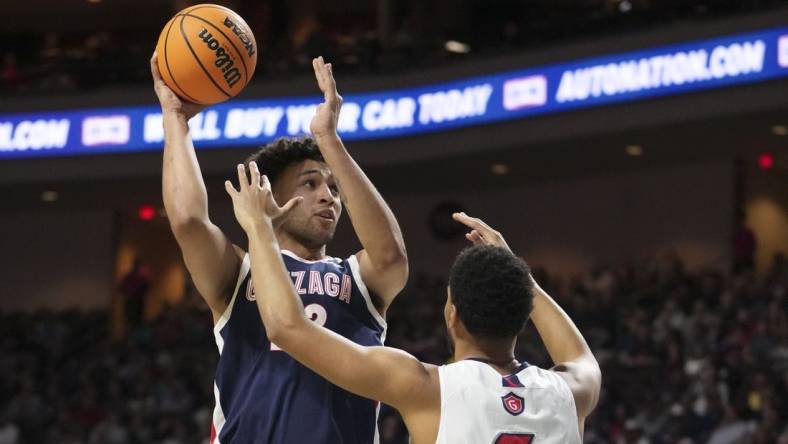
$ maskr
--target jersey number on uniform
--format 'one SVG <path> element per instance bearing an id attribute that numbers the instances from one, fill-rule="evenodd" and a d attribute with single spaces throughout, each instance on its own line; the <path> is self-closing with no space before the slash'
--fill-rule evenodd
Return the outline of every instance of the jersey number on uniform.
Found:
<path id="1" fill-rule="evenodd" d="M 321 327 L 324 326 L 327 320 L 327 313 L 326 309 L 319 304 L 313 303 L 314 304 L 307 305 L 304 309 L 306 316 L 312 321 Z M 273 343 L 270 343 L 270 351 L 282 351 L 282 349 L 277 346 Z"/>
<path id="2" fill-rule="evenodd" d="M 506 433 L 500 433 L 496 438 L 493 444 L 530 444 L 534 442 L 535 434 L 528 434 Z"/>

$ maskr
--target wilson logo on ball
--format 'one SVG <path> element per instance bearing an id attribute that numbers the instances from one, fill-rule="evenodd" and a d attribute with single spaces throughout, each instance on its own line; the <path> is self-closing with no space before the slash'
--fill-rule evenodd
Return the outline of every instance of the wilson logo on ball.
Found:
<path id="1" fill-rule="evenodd" d="M 224 26 L 232 29 L 234 34 L 238 36 L 241 41 L 246 49 L 250 58 L 255 52 L 254 43 L 239 26 L 234 23 L 229 17 L 225 17 L 224 22 Z"/>
<path id="2" fill-rule="evenodd" d="M 230 55 L 225 50 L 207 29 L 203 28 L 198 35 L 208 47 L 210 49 L 215 51 L 216 58 L 214 64 L 216 67 L 221 68 L 225 79 L 230 87 L 234 86 L 241 78 L 240 71 L 234 66 L 234 62 L 230 59 Z"/>

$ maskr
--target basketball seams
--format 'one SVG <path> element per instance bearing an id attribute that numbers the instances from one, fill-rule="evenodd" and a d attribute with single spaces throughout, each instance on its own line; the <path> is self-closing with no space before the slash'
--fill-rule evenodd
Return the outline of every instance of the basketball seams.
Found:
<path id="1" fill-rule="evenodd" d="M 185 32 L 184 27 L 184 20 L 186 15 L 184 14 L 181 19 L 179 27 L 183 38 L 186 44 L 193 56 L 195 60 L 205 74 L 211 82 L 221 93 L 225 95 L 229 98 L 234 97 L 228 93 L 222 88 L 217 83 L 202 63 L 196 53 L 189 41 Z"/>
<path id="2" fill-rule="evenodd" d="M 226 7 L 220 5 L 212 4 L 205 4 L 201 5 L 196 5 L 192 7 L 187 8 L 179 12 L 176 16 L 188 14 L 201 9 L 215 9 L 220 10 L 233 15 L 245 25 L 246 29 L 250 31 L 251 35 L 251 29 L 244 19 L 238 14 L 232 10 Z"/>
<path id="3" fill-rule="evenodd" d="M 170 22 L 169 26 L 165 35 L 164 44 L 164 59 L 166 67 L 170 77 L 173 81 L 174 85 L 185 97 L 193 102 L 198 102 L 195 98 L 189 95 L 178 83 L 176 79 L 171 70 L 170 65 L 168 59 L 168 40 L 170 33 L 171 29 L 175 22 L 175 17 Z"/>
<path id="4" fill-rule="evenodd" d="M 231 38 L 226 35 L 221 29 L 211 22 L 202 17 L 186 13 L 181 15 L 198 19 L 208 25 L 212 27 L 222 35 L 226 40 L 229 45 L 233 47 L 239 57 L 243 67 L 244 71 L 244 77 L 245 81 L 244 85 L 248 83 L 249 80 L 247 67 L 245 63 L 244 56 L 234 43 L 233 43 Z"/>

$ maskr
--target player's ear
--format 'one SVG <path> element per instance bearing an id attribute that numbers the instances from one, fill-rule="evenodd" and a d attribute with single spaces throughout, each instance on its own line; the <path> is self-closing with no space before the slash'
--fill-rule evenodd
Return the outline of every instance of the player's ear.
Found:
<path id="1" fill-rule="evenodd" d="M 453 329 L 456 325 L 457 317 L 457 313 L 456 306 L 452 302 L 451 295 L 451 291 L 450 287 L 447 287 L 447 299 L 444 310 L 444 314 L 448 328 Z"/>

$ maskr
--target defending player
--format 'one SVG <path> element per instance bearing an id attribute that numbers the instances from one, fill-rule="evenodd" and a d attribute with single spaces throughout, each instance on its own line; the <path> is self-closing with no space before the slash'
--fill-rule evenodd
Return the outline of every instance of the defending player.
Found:
<path id="1" fill-rule="evenodd" d="M 207 195 L 186 122 L 200 109 L 179 99 L 162 81 L 154 57 L 150 60 L 155 90 L 162 107 L 165 135 L 163 174 L 163 197 L 170 223 L 195 285 L 212 310 L 215 323 L 214 332 L 220 355 L 214 387 L 216 402 L 213 419 L 211 443 L 371 443 L 377 440 L 377 403 L 345 391 L 296 362 L 268 340 L 254 300 L 266 292 L 254 289 L 249 272 L 249 255 L 240 247 L 234 244 L 209 220 Z M 360 345 L 380 345 L 385 337 L 385 310 L 405 284 L 408 274 L 407 259 L 400 229 L 390 209 L 344 147 L 336 131 L 341 103 L 329 65 L 320 58 L 313 61 L 318 83 L 326 101 L 318 107 L 310 126 L 314 139 L 281 139 L 268 145 L 250 158 L 260 164 L 271 178 L 276 199 L 287 204 L 276 213 L 273 223 L 280 263 L 286 264 L 288 285 L 295 287 L 313 321 Z M 352 224 L 364 249 L 344 260 L 326 256 L 325 246 L 332 238 L 344 204 L 352 215 Z M 258 274 L 255 283 L 266 286 L 266 278 Z M 245 175 L 248 167 L 239 164 L 239 175 Z"/>
<path id="2" fill-rule="evenodd" d="M 453 217 L 473 230 L 467 236 L 475 245 L 459 254 L 451 270 L 445 317 L 454 348 L 454 363 L 439 367 L 421 362 L 404 351 L 388 347 L 359 345 L 308 321 L 279 254 L 272 220 L 282 211 L 272 198 L 268 180 L 252 165 L 251 183 L 244 174 L 239 174 L 239 192 L 227 181 L 225 186 L 233 201 L 236 218 L 248 234 L 253 279 L 260 282 L 257 304 L 269 338 L 296 359 L 334 383 L 362 396 L 390 404 L 400 411 L 415 444 L 433 443 L 450 444 L 581 443 L 584 420 L 597 404 L 601 381 L 600 369 L 585 341 L 568 316 L 532 279 L 527 265 L 512 254 L 501 235 L 479 220 L 460 213 Z M 516 338 L 530 315 L 556 366 L 547 371 L 518 361 L 514 357 Z"/>

